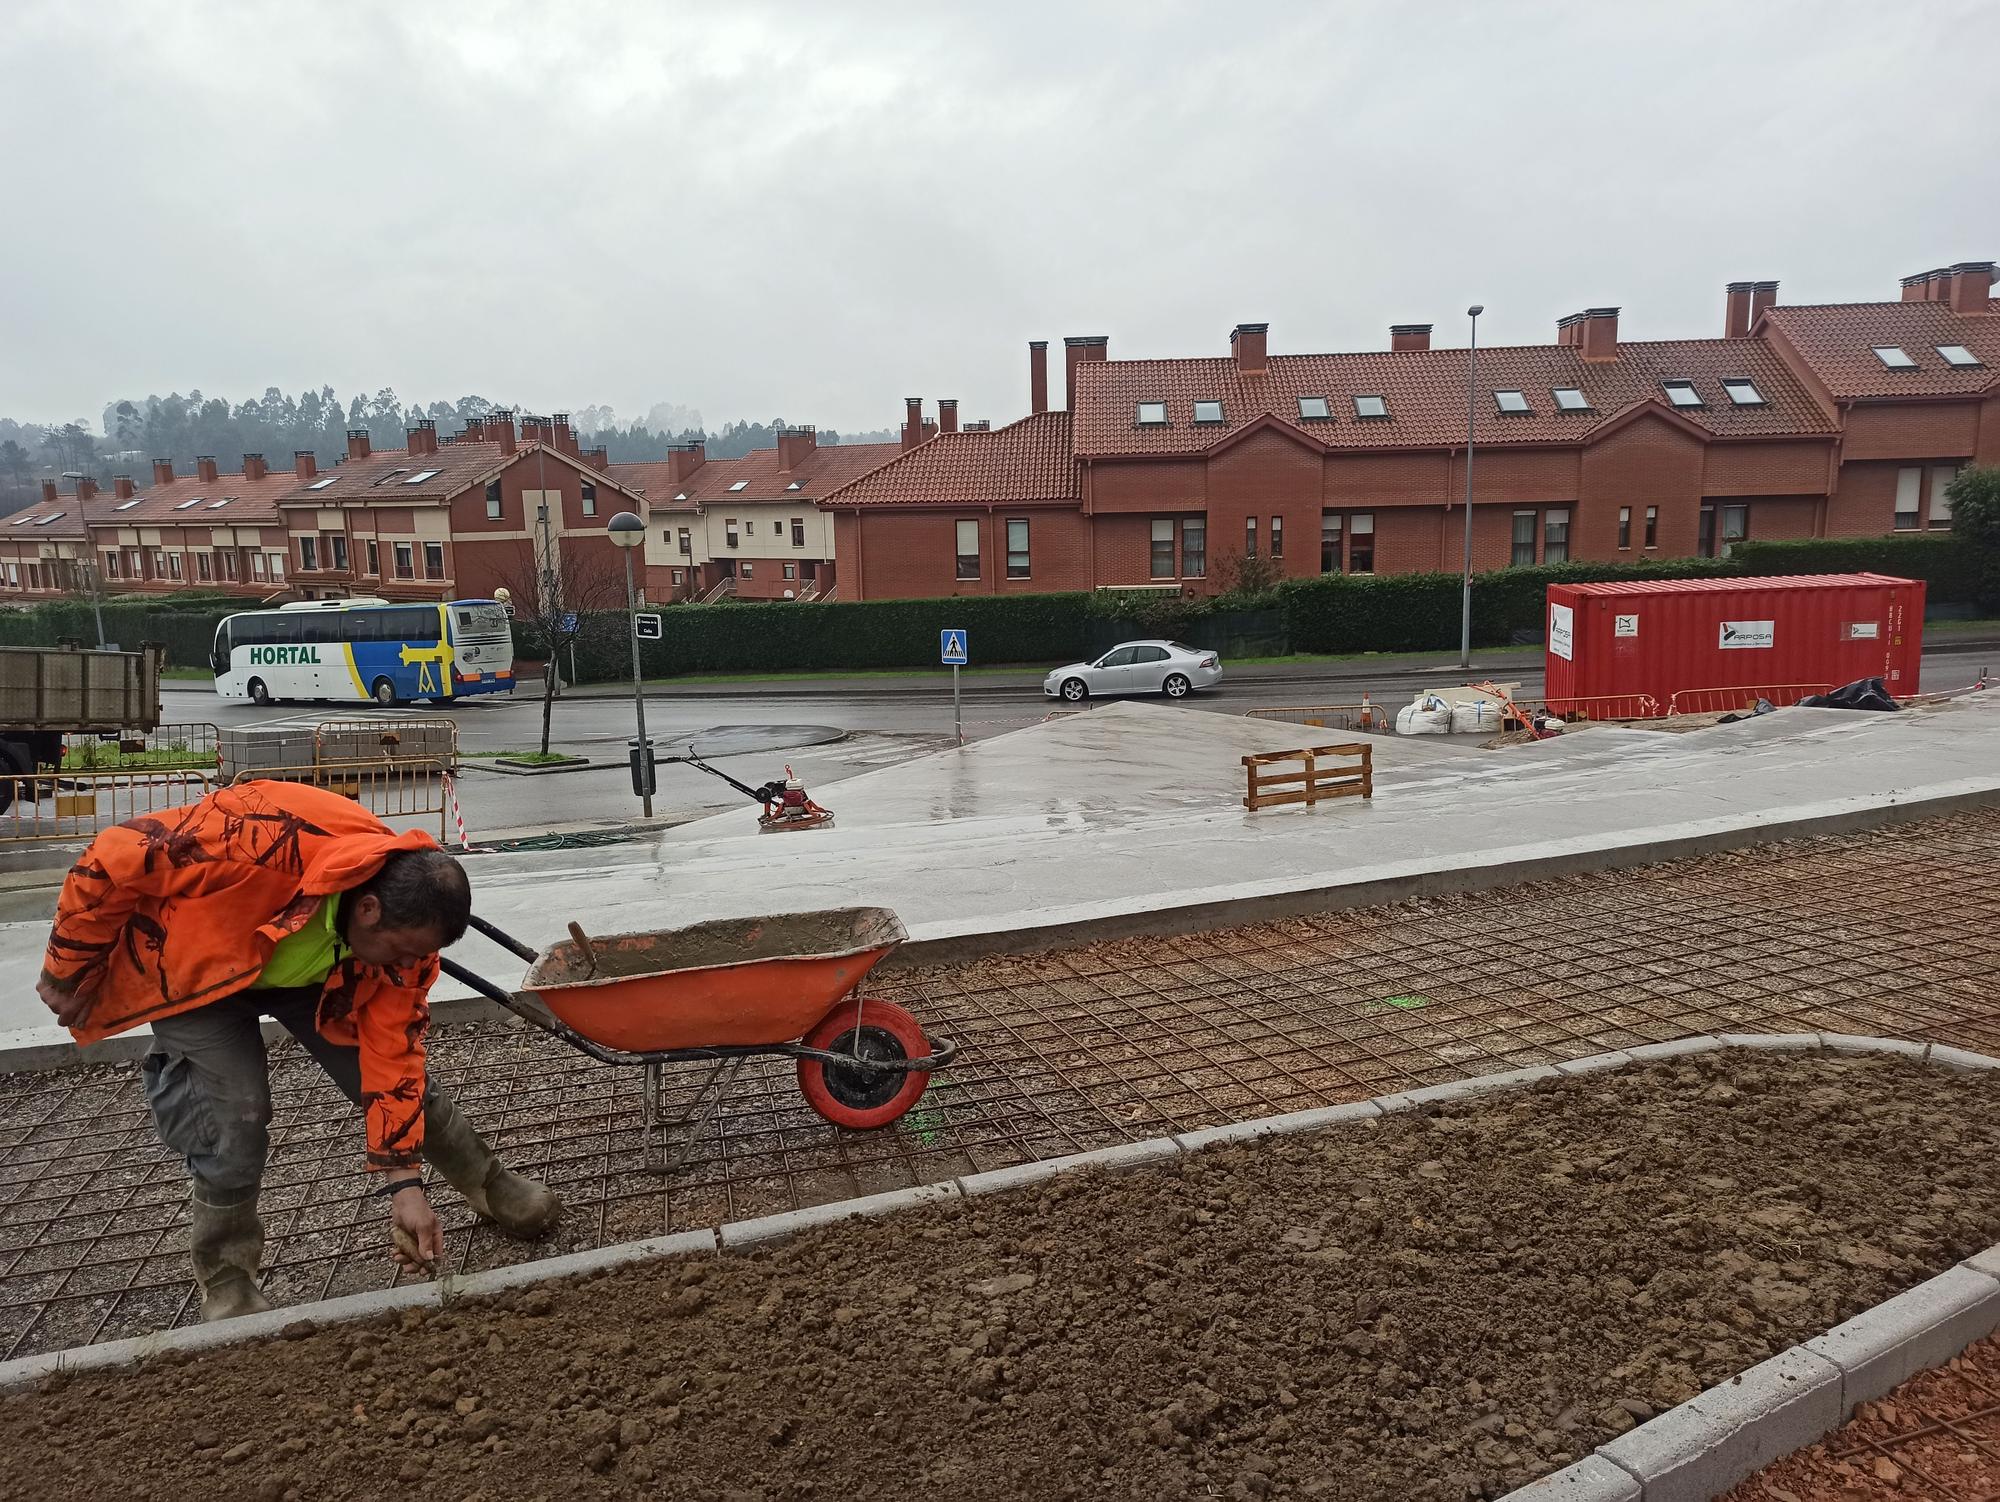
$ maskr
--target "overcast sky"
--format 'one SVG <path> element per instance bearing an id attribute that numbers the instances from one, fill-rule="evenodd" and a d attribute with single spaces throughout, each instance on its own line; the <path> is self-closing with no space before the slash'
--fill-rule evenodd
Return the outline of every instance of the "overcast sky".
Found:
<path id="1" fill-rule="evenodd" d="M 1221 354 L 1236 321 L 1269 321 L 1273 353 L 1385 347 L 1390 322 L 1433 321 L 1439 343 L 1462 343 L 1465 305 L 1483 301 L 1482 344 L 1549 340 L 1557 318 L 1589 304 L 1621 304 L 1629 338 L 1719 334 L 1726 280 L 1778 277 L 1784 302 L 1894 298 L 1899 276 L 1951 261 L 2000 256 L 2000 4 L 1962 3 L 1430 3 L 826 4 L 225 4 L 196 0 L 15 0 L 0 10 L 0 131 L 9 209 L 0 250 L 0 416 L 93 421 L 108 398 L 195 387 L 234 398 L 332 383 L 343 397 L 391 384 L 407 403 L 480 393 L 550 411 L 605 402 L 629 418 L 664 400 L 698 407 L 709 423 L 780 416 L 852 430 L 893 425 L 906 395 L 960 397 L 962 416 L 1007 421 L 1027 410 L 1026 340 L 1049 338 L 1057 402 L 1063 336 L 1107 333 L 1112 357 Z"/>

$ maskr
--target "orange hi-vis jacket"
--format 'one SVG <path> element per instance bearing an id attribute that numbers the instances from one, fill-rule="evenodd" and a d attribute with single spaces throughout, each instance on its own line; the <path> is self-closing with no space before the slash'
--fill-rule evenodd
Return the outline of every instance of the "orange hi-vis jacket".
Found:
<path id="1" fill-rule="evenodd" d="M 45 975 L 59 986 L 77 988 L 89 1003 L 72 1036 L 84 1044 L 232 996 L 257 980 L 278 941 L 302 928 L 324 899 L 367 881 L 393 852 L 437 847 L 433 838 L 419 831 L 396 833 L 352 801 L 326 790 L 288 782 L 260 781 L 221 789 L 191 805 L 131 820 L 100 833 L 71 869 L 62 890 L 45 962 Z M 416 1166 L 423 1140 L 427 994 L 440 969 L 434 955 L 415 974 L 367 964 L 349 955 L 328 976 L 316 1016 L 318 1031 L 333 1042 L 358 1048 L 370 1168 Z"/>

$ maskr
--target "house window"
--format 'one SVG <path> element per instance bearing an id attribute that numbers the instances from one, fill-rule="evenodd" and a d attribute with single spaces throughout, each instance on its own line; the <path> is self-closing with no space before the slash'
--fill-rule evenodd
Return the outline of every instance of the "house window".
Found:
<path id="1" fill-rule="evenodd" d="M 1689 380 L 1669 380 L 1663 382 L 1663 388 L 1671 404 L 1677 408 L 1697 408 L 1703 405 L 1702 399 Z"/>
<path id="2" fill-rule="evenodd" d="M 1223 403 L 1218 400 L 1196 400 L 1193 405 L 1193 421 L 1197 424 L 1220 424 L 1224 422 Z"/>
<path id="3" fill-rule="evenodd" d="M 379 577 L 380 572 L 379 555 L 379 542 L 375 539 L 368 539 L 366 545 L 367 571 L 369 575 Z"/>
<path id="4" fill-rule="evenodd" d="M 1725 392 L 1734 404 L 1741 406 L 1760 406 L 1765 404 L 1765 399 L 1753 382 L 1748 379 L 1725 378 L 1722 383 Z"/>
<path id="5" fill-rule="evenodd" d="M 806 530 L 803 518 L 794 518 L 791 523 L 791 540 L 794 547 L 803 548 L 806 544 Z"/>
<path id="6" fill-rule="evenodd" d="M 1374 518 L 1372 512 L 1356 512 L 1349 516 L 1349 571 L 1353 573 L 1374 573 Z"/>
<path id="7" fill-rule="evenodd" d="M 1955 345 L 1935 346 L 1939 355 L 1950 365 L 1956 367 L 1979 367 L 1983 362 L 1964 345 Z"/>
<path id="8" fill-rule="evenodd" d="M 738 526 L 737 520 L 732 518 L 725 521 L 725 542 L 727 547 L 734 548 L 739 547 Z"/>
<path id="9" fill-rule="evenodd" d="M 486 515 L 489 520 L 499 520 L 502 516 L 502 501 L 501 482 L 496 479 L 487 483 L 485 487 L 485 501 Z"/>
<path id="10" fill-rule="evenodd" d="M 274 552 L 268 555 L 269 569 L 269 576 L 274 581 L 282 582 L 286 576 L 287 555 L 279 552 Z"/>
<path id="11" fill-rule="evenodd" d="M 754 577 L 754 563 L 746 559 L 740 566 L 740 576 L 745 579 L 750 579 Z"/>
<path id="12" fill-rule="evenodd" d="M 675 568 L 670 571 L 672 584 L 677 587 L 683 586 L 685 582 L 685 569 Z"/>
<path id="13" fill-rule="evenodd" d="M 678 533 L 679 552 L 685 556 L 691 556 L 691 530 L 687 528 L 679 528 Z"/>
<path id="14" fill-rule="evenodd" d="M 586 517 L 595 517 L 597 513 L 597 493 L 594 481 L 581 481 L 581 493 L 582 515 Z"/>
<path id="15" fill-rule="evenodd" d="M 1591 404 L 1579 388 L 1553 388 L 1552 395 L 1559 412 L 1586 412 L 1591 410 Z"/>
<path id="16" fill-rule="evenodd" d="M 442 542 L 433 541 L 424 543 L 425 569 L 425 577 L 429 580 L 441 580 L 445 578 L 444 559 L 444 546 Z"/>
<path id="17" fill-rule="evenodd" d="M 204 581 L 213 579 L 211 554 L 203 552 L 195 555 L 197 579 Z"/>
<path id="18" fill-rule="evenodd" d="M 1744 540 L 1747 535 L 1747 505 L 1704 505 L 1699 513 L 1698 552 L 1703 557 L 1728 557 L 1734 543 Z"/>
<path id="19" fill-rule="evenodd" d="M 1543 523 L 1543 562 L 1550 564 L 1568 562 L 1568 535 L 1570 511 L 1566 508 L 1553 508 L 1545 511 Z"/>
<path id="20" fill-rule="evenodd" d="M 1135 425 L 1165 425 L 1167 421 L 1166 404 L 1160 401 L 1135 403 Z"/>
<path id="21" fill-rule="evenodd" d="M 1303 420 L 1330 420 L 1330 408 L 1328 399 L 1324 396 L 1300 396 L 1298 400 L 1298 416 Z"/>
<path id="22" fill-rule="evenodd" d="M 1181 522 L 1181 551 L 1182 575 L 1186 578 L 1205 578 L 1206 540 L 1206 517 L 1189 517 Z"/>
<path id="23" fill-rule="evenodd" d="M 1258 552 L 1258 523 L 1255 517 L 1246 517 L 1244 555 L 1246 559 L 1254 559 Z"/>
<path id="24" fill-rule="evenodd" d="M 414 544 L 407 542 L 396 542 L 393 546 L 395 577 L 406 580 L 414 577 Z"/>
<path id="25" fill-rule="evenodd" d="M 1150 576 L 1155 579 L 1172 579 L 1175 574 L 1174 521 L 1166 518 L 1157 518 L 1151 521 Z"/>
<path id="26" fill-rule="evenodd" d="M 1499 413 L 1519 415 L 1530 414 L 1531 410 L 1524 393 L 1519 390 L 1496 390 L 1494 394 Z"/>
<path id="27" fill-rule="evenodd" d="M 782 567 L 783 578 L 788 581 L 796 579 L 796 565 L 792 563 L 785 563 Z"/>
<path id="28" fill-rule="evenodd" d="M 236 581 L 238 576 L 238 569 L 237 556 L 233 550 L 218 554 L 221 566 L 222 576 L 229 581 Z"/>
<path id="29" fill-rule="evenodd" d="M 747 536 L 754 534 L 754 519 L 749 519 L 744 522 L 744 535 Z"/>
<path id="30" fill-rule="evenodd" d="M 1919 526 L 1922 477 L 1922 470 L 1916 466 L 1898 470 L 1893 527 L 1897 530 L 1914 530 Z"/>
<path id="31" fill-rule="evenodd" d="M 152 572 L 151 577 L 155 580 L 165 579 L 166 575 L 166 557 L 163 549 L 154 549 L 152 556 Z"/>
<path id="32" fill-rule="evenodd" d="M 1886 369 L 1908 370 L 1917 368 L 1915 360 L 1901 347 L 1893 346 L 1873 347 L 1873 351 Z"/>
<path id="33" fill-rule="evenodd" d="M 266 577 L 266 562 L 265 555 L 261 553 L 252 554 L 251 560 L 253 577 L 261 580 Z"/>
<path id="34" fill-rule="evenodd" d="M 1357 418 L 1366 419 L 1384 419 L 1388 417 L 1385 398 L 1380 395 L 1357 395 L 1353 398 Z"/>
<path id="35" fill-rule="evenodd" d="M 1321 534 L 1321 570 L 1324 575 L 1342 571 L 1344 563 L 1344 518 L 1342 513 L 1335 511 L 1323 511 Z"/>
<path id="36" fill-rule="evenodd" d="M 959 580 L 978 580 L 980 575 L 979 523 L 975 520 L 960 520 L 955 523 L 955 577 Z"/>
<path id="37" fill-rule="evenodd" d="M 1512 547 L 1509 564 L 1516 567 L 1533 565 L 1536 561 L 1536 513 L 1532 510 L 1516 510 L 1512 515 Z"/>
<path id="38" fill-rule="evenodd" d="M 1618 515 L 1618 540 L 1617 545 L 1620 550 L 1629 550 L 1631 543 L 1631 507 L 1620 507 Z"/>
<path id="39" fill-rule="evenodd" d="M 1275 561 L 1283 558 L 1283 517 L 1275 515 L 1270 518 L 1270 557 Z"/>
<path id="40" fill-rule="evenodd" d="M 1009 519 L 1006 523 L 1007 556 L 1006 563 L 1007 578 L 1025 579 L 1030 577 L 1030 542 L 1029 521 L 1025 519 Z"/>
<path id="41" fill-rule="evenodd" d="M 108 579 L 119 579 L 119 554 L 115 551 L 108 551 L 103 554 L 104 562 L 104 576 Z"/>
<path id="42" fill-rule="evenodd" d="M 739 493 L 745 490 L 749 482 L 746 480 L 740 480 L 730 484 L 727 488 L 727 493 Z"/>
<path id="43" fill-rule="evenodd" d="M 328 540 L 332 569 L 345 571 L 348 567 L 348 541 L 344 535 L 332 535 Z"/>
<path id="44" fill-rule="evenodd" d="M 21 577 L 18 563 L 10 563 L 6 565 L 7 582 L 10 587 L 18 589 L 21 585 Z"/>
<path id="45" fill-rule="evenodd" d="M 1746 540 L 1748 532 L 1748 505 L 1723 505 L 1719 510 L 1721 523 L 1720 556 L 1727 558 L 1731 554 L 1734 544 Z"/>
<path id="46" fill-rule="evenodd" d="M 1657 547 L 1657 531 L 1658 509 L 1655 505 L 1646 508 L 1645 525 L 1645 539 L 1644 546 L 1649 549 Z"/>
<path id="47" fill-rule="evenodd" d="M 300 560 L 301 571 L 315 571 L 318 566 L 317 537 L 303 536 L 298 539 Z"/>
<path id="48" fill-rule="evenodd" d="M 1929 527 L 1949 529 L 1951 523 L 1952 506 L 1947 490 L 1958 472 L 1955 465 L 1933 466 L 1930 471 L 1930 489 L 1928 523 Z"/>

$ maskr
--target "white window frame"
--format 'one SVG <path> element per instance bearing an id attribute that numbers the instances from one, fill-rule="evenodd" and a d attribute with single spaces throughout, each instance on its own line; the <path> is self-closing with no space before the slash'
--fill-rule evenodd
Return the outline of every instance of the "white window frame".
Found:
<path id="1" fill-rule="evenodd" d="M 983 575 L 983 550 L 981 546 L 980 528 L 977 519 L 954 519 L 954 577 L 956 582 L 977 582 Z M 971 542 L 969 551 L 967 545 L 968 537 Z M 968 557 L 971 571 L 967 572 Z"/>

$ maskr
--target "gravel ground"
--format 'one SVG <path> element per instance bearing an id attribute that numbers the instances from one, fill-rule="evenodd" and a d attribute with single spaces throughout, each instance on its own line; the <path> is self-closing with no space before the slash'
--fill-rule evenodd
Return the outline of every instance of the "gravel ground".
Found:
<path id="1" fill-rule="evenodd" d="M 1729 1053 L 1574 1080 L 1375 1124 L 1209 1152 L 1123 1177 L 1077 1176 L 1037 1189 L 819 1230 L 755 1253 L 668 1263 L 369 1326 L 341 1327 L 122 1372 L 87 1374 L 0 1398 L 0 1496 L 357 1498 L 410 1487 L 436 1498 L 1125 1498 L 1461 1499 L 1495 1495 L 1565 1463 L 1655 1412 L 1924 1278 L 2000 1237 L 2000 1080 L 1893 1060 Z"/>

